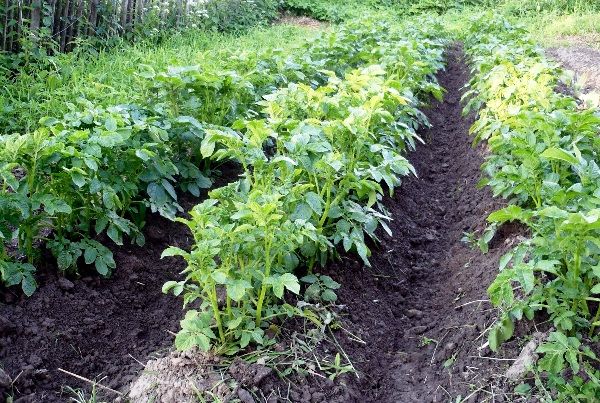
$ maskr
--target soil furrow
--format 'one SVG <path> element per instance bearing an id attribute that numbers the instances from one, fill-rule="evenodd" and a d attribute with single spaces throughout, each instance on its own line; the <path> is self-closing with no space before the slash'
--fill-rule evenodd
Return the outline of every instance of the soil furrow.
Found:
<path id="1" fill-rule="evenodd" d="M 442 102 L 434 102 L 426 113 L 433 127 L 421 133 L 426 144 L 418 146 L 409 158 L 417 170 L 418 178 L 407 179 L 393 197 L 385 201 L 394 219 L 391 226 L 394 237 L 382 237 L 382 243 L 373 253 L 373 267 L 361 269 L 357 259 L 348 258 L 328 269 L 328 273 L 341 281 L 340 302 L 347 305 L 346 325 L 367 343 L 361 344 L 345 338 L 343 346 L 359 371 L 360 382 L 347 382 L 357 401 L 398 402 L 446 401 L 483 381 L 487 382 L 494 373 L 487 367 L 497 365 L 478 358 L 477 348 L 486 339 L 478 338 L 493 318 L 493 312 L 485 301 L 457 307 L 465 303 L 486 299 L 486 289 L 497 272 L 497 260 L 513 241 L 514 235 L 505 230 L 493 240 L 490 252 L 486 256 L 461 241 L 465 233 L 484 229 L 486 216 L 500 205 L 486 189 L 478 189 L 477 184 L 481 178 L 480 166 L 483 161 L 483 148 L 472 148 L 468 132 L 472 119 L 462 117 L 460 99 L 468 74 L 461 48 L 455 45 L 447 52 L 447 68 L 438 78 L 447 92 Z M 470 372 L 470 365 L 483 370 Z"/>

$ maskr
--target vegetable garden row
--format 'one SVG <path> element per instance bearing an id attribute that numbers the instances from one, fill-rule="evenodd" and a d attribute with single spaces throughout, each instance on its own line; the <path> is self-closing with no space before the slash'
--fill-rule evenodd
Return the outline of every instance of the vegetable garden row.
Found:
<path id="1" fill-rule="evenodd" d="M 543 355 L 536 368 L 547 373 L 550 388 L 561 392 L 561 397 L 585 401 L 597 398 L 600 388 L 600 374 L 597 355 L 592 348 L 598 337 L 596 330 L 600 322 L 600 231 L 599 189 L 600 170 L 597 164 L 599 147 L 600 117 L 597 110 L 587 108 L 571 96 L 556 91 L 562 71 L 544 57 L 542 50 L 528 39 L 525 31 L 504 21 L 478 20 L 465 43 L 473 70 L 466 111 L 478 110 L 478 120 L 472 128 L 476 141 L 486 141 L 490 151 L 483 168 L 489 179 L 484 181 L 494 192 L 510 201 L 508 206 L 491 214 L 488 219 L 492 228 L 510 221 L 522 222 L 528 229 L 529 237 L 501 259 L 499 275 L 488 290 L 492 303 L 499 308 L 501 313 L 498 323 L 489 333 L 489 345 L 495 352 L 501 343 L 512 337 L 516 321 L 526 318 L 533 319 L 536 312 L 542 311 L 552 325 L 549 337 L 536 351 Z M 572 371 L 571 383 L 565 381 L 566 368 Z"/>
<path id="2" fill-rule="evenodd" d="M 83 100 L 70 105 L 71 112 L 60 118 L 42 118 L 39 128 L 31 133 L 0 135 L 0 276 L 6 286 L 20 285 L 25 295 L 33 295 L 37 286 L 35 276 L 44 246 L 55 256 L 58 269 L 73 275 L 91 266 L 103 277 L 118 269 L 106 242 L 144 244 L 143 228 L 150 212 L 186 224 L 195 240 L 189 251 L 170 246 L 162 257 L 180 256 L 186 261 L 185 278 L 166 282 L 162 291 L 182 295 L 187 311 L 174 345 L 179 349 L 199 348 L 234 355 L 252 344 L 269 345 L 273 340 L 264 333 L 282 318 L 296 315 L 317 321 L 309 305 L 291 302 L 301 299 L 325 303 L 335 302 L 338 283 L 317 270 L 345 252 L 357 253 L 368 267 L 372 248 L 382 230 L 392 235 L 386 223 L 391 219 L 382 198 L 400 185 L 404 176 L 416 173 L 404 155 L 422 141 L 416 132 L 429 122 L 421 109 L 431 97 L 442 99 L 444 91 L 434 77 L 443 67 L 448 35 L 440 24 L 430 19 L 410 28 L 370 19 L 344 24 L 293 49 L 265 51 L 259 54 L 228 54 L 227 71 L 203 65 L 170 68 L 162 72 L 143 65 L 138 74 L 147 80 L 148 99 L 145 104 L 102 107 Z M 542 356 L 535 371 L 547 373 L 550 389 L 585 399 L 600 391 L 598 360 L 591 348 L 600 320 L 600 221 L 597 155 L 600 118 L 597 111 L 582 107 L 574 97 L 556 92 L 561 72 L 520 29 L 487 17 L 473 22 L 464 44 L 473 73 L 464 113 L 476 111 L 478 118 L 472 129 L 476 142 L 486 141 L 489 151 L 483 169 L 488 177 L 483 183 L 511 203 L 493 214 L 479 246 L 485 251 L 497 228 L 510 220 L 527 225 L 529 237 L 501 259 L 499 275 L 488 290 L 492 303 L 500 309 L 501 317 L 489 333 L 488 344 L 493 351 L 513 336 L 516 320 L 546 316 L 554 328 L 537 350 Z M 196 197 L 212 186 L 215 172 L 225 160 L 239 167 L 239 179 L 209 192 L 206 199 L 186 213 L 177 201 L 185 191 Z M 564 376 L 567 366 L 574 376 Z"/>
<path id="3" fill-rule="evenodd" d="M 385 187 L 391 192 L 413 168 L 401 154 L 418 140 L 415 130 L 427 121 L 417 108 L 420 104 L 418 96 L 441 95 L 441 89 L 436 85 L 434 74 L 441 66 L 443 41 L 426 39 L 436 26 L 428 26 L 422 31 L 393 33 L 386 25 L 346 27 L 324 42 L 331 44 L 328 52 L 339 68 L 325 73 L 327 79 L 317 88 L 301 83 L 293 83 L 265 96 L 259 114 L 265 118 L 235 121 L 232 129 L 207 130 L 200 149 L 204 158 L 233 159 L 243 166 L 242 179 L 209 193 L 210 198 L 192 210 L 190 219 L 178 219 L 190 227 L 196 241 L 190 253 L 171 247 L 163 255 L 182 255 L 188 264 L 186 281 L 166 283 L 164 290 L 173 289 L 176 294 L 184 293 L 186 304 L 200 298 L 202 302 L 200 310 L 189 310 L 176 341 L 177 347 L 188 348 L 197 345 L 207 351 L 213 342 L 245 347 L 252 340 L 262 345 L 265 324 L 269 319 L 294 313 L 295 308 L 283 303 L 284 290 L 299 294 L 301 286 L 294 272 L 299 265 L 307 266 L 310 275 L 315 264 L 325 265 L 330 256 L 335 256 L 338 244 L 346 251 L 355 250 L 368 266 L 369 251 L 364 235 L 376 239 L 375 230 L 390 218 L 380 201 Z M 218 287 L 226 288 L 226 300 L 221 308 L 218 303 Z M 320 277 L 309 275 L 303 279 L 314 285 Z M 322 298 L 327 299 L 329 283 L 325 282 Z"/>

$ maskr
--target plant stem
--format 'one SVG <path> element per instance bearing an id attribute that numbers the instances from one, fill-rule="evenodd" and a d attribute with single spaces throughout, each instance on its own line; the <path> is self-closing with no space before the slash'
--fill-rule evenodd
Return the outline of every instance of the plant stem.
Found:
<path id="1" fill-rule="evenodd" d="M 211 303 L 215 320 L 217 324 L 220 339 L 222 343 L 225 343 L 225 337 L 222 325 L 221 314 L 218 305 L 216 287 L 215 283 L 212 283 L 211 288 Z"/>
<path id="2" fill-rule="evenodd" d="M 270 251 L 271 245 L 271 241 L 270 236 L 267 236 L 265 242 L 265 271 L 258 302 L 257 301 L 256 326 L 260 326 L 262 314 L 262 309 L 268 286 L 264 281 L 270 276 L 271 264 Z"/>
<path id="3" fill-rule="evenodd" d="M 600 304 L 599 304 L 590 329 L 588 336 L 591 337 L 593 336 L 594 331 L 596 327 L 595 323 L 597 323 L 600 318 Z"/>

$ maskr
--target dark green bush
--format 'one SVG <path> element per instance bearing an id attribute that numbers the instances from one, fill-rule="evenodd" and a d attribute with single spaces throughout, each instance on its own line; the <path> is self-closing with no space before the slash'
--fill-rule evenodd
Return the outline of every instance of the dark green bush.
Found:
<path id="1" fill-rule="evenodd" d="M 217 0 L 207 3 L 207 18 L 202 22 L 205 28 L 218 31 L 227 32 L 236 32 L 241 31 L 255 25 L 260 25 L 268 23 L 276 18 L 278 14 L 279 4 L 279 0 Z"/>

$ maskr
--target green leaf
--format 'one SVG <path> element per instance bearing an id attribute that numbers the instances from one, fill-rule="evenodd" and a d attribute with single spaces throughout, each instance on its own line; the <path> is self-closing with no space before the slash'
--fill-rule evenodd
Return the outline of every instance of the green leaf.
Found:
<path id="1" fill-rule="evenodd" d="M 103 259 L 97 259 L 95 262 L 95 266 L 96 270 L 99 274 L 103 276 L 107 276 L 109 273 L 109 269 L 107 265 Z"/>
<path id="2" fill-rule="evenodd" d="M 173 281 L 169 281 L 164 284 L 162 288 L 162 292 L 166 294 L 167 293 L 171 291 L 176 297 L 182 293 L 184 289 L 184 282 Z"/>
<path id="3" fill-rule="evenodd" d="M 300 203 L 296 208 L 291 217 L 292 221 L 293 220 L 299 219 L 307 221 L 312 217 L 313 211 L 310 206 L 306 203 Z"/>
<path id="4" fill-rule="evenodd" d="M 284 286 L 284 287 L 290 291 L 295 294 L 299 294 L 300 290 L 300 285 L 298 280 L 297 277 L 290 273 L 285 273 L 280 276 L 279 280 Z"/>
<path id="5" fill-rule="evenodd" d="M 181 330 L 176 336 L 175 341 L 175 346 L 177 350 L 184 351 L 197 347 L 206 352 L 210 350 L 210 339 L 204 334 L 200 332 L 194 333 L 185 330 Z"/>
<path id="6" fill-rule="evenodd" d="M 321 299 L 326 302 L 335 302 L 337 299 L 338 298 L 335 292 L 330 289 L 325 289 L 321 295 Z"/>
<path id="7" fill-rule="evenodd" d="M 268 284 L 272 286 L 273 294 L 278 298 L 283 298 L 284 288 L 284 284 L 281 282 L 279 277 L 271 276 L 266 279 L 265 278 L 265 283 Z"/>
<path id="8" fill-rule="evenodd" d="M 173 186 L 170 182 L 165 179 L 162 179 L 161 184 L 162 182 L 162 185 L 169 195 L 175 200 L 177 200 L 177 195 L 175 190 Z"/>
<path id="9" fill-rule="evenodd" d="M 547 148 L 540 156 L 547 159 L 551 159 L 563 161 L 576 166 L 579 162 L 576 157 L 571 154 L 567 151 L 561 148 Z"/>
<path id="10" fill-rule="evenodd" d="M 354 243 L 356 247 L 357 251 L 359 255 L 362 259 L 365 265 L 370 267 L 370 263 L 368 259 L 369 250 L 364 242 L 360 241 L 355 241 Z"/>
<path id="11" fill-rule="evenodd" d="M 226 288 L 227 290 L 227 294 L 233 301 L 238 302 L 242 300 L 246 293 L 246 290 L 252 288 L 251 284 L 245 280 L 236 280 L 229 283 Z"/>
<path id="12" fill-rule="evenodd" d="M 108 117 L 105 122 L 105 127 L 108 131 L 113 132 L 115 132 L 117 129 L 117 123 L 115 119 L 111 117 Z"/>
<path id="13" fill-rule="evenodd" d="M 228 278 L 227 274 L 222 271 L 215 271 L 211 273 L 211 275 L 212 279 L 218 284 L 225 284 L 228 282 Z"/>
<path id="14" fill-rule="evenodd" d="M 22 290 L 26 296 L 30 297 L 35 291 L 37 288 L 37 284 L 35 280 L 32 276 L 28 275 L 25 275 L 22 280 L 21 285 Z"/>
<path id="15" fill-rule="evenodd" d="M 155 204 L 159 206 L 164 205 L 167 201 L 167 195 L 165 191 L 164 187 L 154 182 L 150 182 L 147 187 L 147 192 L 151 201 Z M 106 206 L 110 209 L 111 207 Z"/>
<path id="16" fill-rule="evenodd" d="M 323 203 L 321 197 L 317 194 L 313 192 L 309 192 L 305 195 L 306 201 L 307 203 L 310 207 L 317 215 L 321 215 L 323 211 L 322 205 Z"/>
<path id="17" fill-rule="evenodd" d="M 523 287 L 523 289 L 527 294 L 531 292 L 534 288 L 535 277 L 534 276 L 533 266 L 530 264 L 520 264 L 515 267 L 515 272 L 517 275 L 517 280 Z"/>
<path id="18" fill-rule="evenodd" d="M 74 263 L 74 259 L 69 250 L 62 250 L 57 257 L 57 262 L 58 268 L 62 271 L 69 270 L 67 269 L 71 268 Z"/>
<path id="19" fill-rule="evenodd" d="M 85 263 L 89 265 L 95 261 L 97 257 L 97 251 L 95 248 L 91 247 L 87 247 L 84 252 L 84 257 Z"/>
<path id="20" fill-rule="evenodd" d="M 499 331 L 498 327 L 493 327 L 490 331 L 488 335 L 488 342 L 489 346 L 492 351 L 497 352 L 500 344 L 499 337 Z"/>
<path id="21" fill-rule="evenodd" d="M 107 227 L 108 223 L 109 222 L 108 217 L 105 216 L 100 218 L 96 221 L 95 228 L 96 233 L 99 234 Z"/>
<path id="22" fill-rule="evenodd" d="M 72 211 L 71 207 L 63 200 L 57 198 L 52 196 L 51 196 L 43 201 L 45 209 L 50 215 L 54 215 L 58 213 L 70 214 Z"/>
<path id="23" fill-rule="evenodd" d="M 568 216 L 568 212 L 561 209 L 556 206 L 549 206 L 537 212 L 538 215 L 542 217 L 546 217 L 558 219 L 563 219 L 567 217 Z"/>
<path id="24" fill-rule="evenodd" d="M 252 338 L 252 336 L 250 332 L 245 331 L 242 335 L 240 339 L 240 347 L 243 348 L 247 347 L 249 344 Z"/>
<path id="25" fill-rule="evenodd" d="M 228 321 L 226 325 L 229 330 L 232 330 L 238 328 L 242 322 L 244 318 L 242 317 L 236 317 L 238 318 Z"/>
<path id="26" fill-rule="evenodd" d="M 155 157 L 157 155 L 156 154 L 148 150 L 144 149 L 139 149 L 135 151 L 135 155 L 139 158 L 144 161 L 147 161 Z"/>
<path id="27" fill-rule="evenodd" d="M 97 171 L 98 169 L 98 165 L 95 159 L 91 158 L 84 158 L 84 162 L 88 168 L 92 170 L 93 171 Z"/>
<path id="28" fill-rule="evenodd" d="M 185 258 L 189 258 L 189 253 L 180 248 L 171 246 L 164 250 L 161 255 L 161 259 L 167 257 L 177 256 L 181 256 Z"/>
<path id="29" fill-rule="evenodd" d="M 307 283 L 312 284 L 316 282 L 317 282 L 317 276 L 313 274 L 309 274 L 301 278 L 301 281 Z"/>
<path id="30" fill-rule="evenodd" d="M 531 391 L 531 387 L 529 384 L 525 383 L 522 383 L 515 387 L 514 392 L 517 394 L 525 395 L 530 393 L 529 392 Z"/>
<path id="31" fill-rule="evenodd" d="M 518 206 L 514 205 L 510 205 L 492 213 L 487 218 L 488 222 L 501 223 L 508 221 L 518 220 L 522 220 L 524 216 L 522 208 Z"/>
<path id="32" fill-rule="evenodd" d="M 204 158 L 208 158 L 212 156 L 214 152 L 215 148 L 215 143 L 210 138 L 206 138 L 202 141 L 201 146 L 201 154 Z"/>
<path id="33" fill-rule="evenodd" d="M 499 270 L 502 271 L 506 267 L 513 257 L 513 253 L 511 252 L 509 252 L 501 257 L 499 261 Z"/>
<path id="34" fill-rule="evenodd" d="M 339 289 L 341 285 L 341 284 L 333 280 L 330 276 L 325 275 L 321 275 L 320 278 L 324 286 L 331 289 Z"/>
<path id="35" fill-rule="evenodd" d="M 122 239 L 122 235 L 117 226 L 112 223 L 108 226 L 107 234 L 115 244 L 119 245 L 123 245 Z"/>

